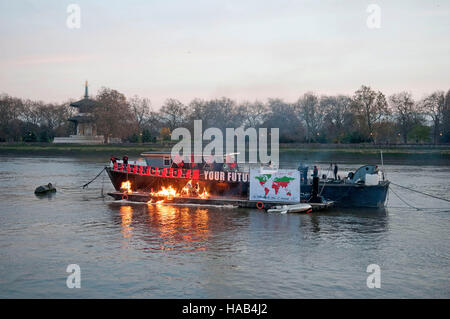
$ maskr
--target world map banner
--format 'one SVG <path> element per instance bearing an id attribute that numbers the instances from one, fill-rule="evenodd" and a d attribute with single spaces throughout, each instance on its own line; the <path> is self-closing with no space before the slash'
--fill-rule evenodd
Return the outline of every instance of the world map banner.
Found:
<path id="1" fill-rule="evenodd" d="M 250 194 L 249 199 L 252 200 L 263 201 L 273 201 L 291 203 L 296 203 L 300 202 L 300 174 L 298 170 L 278 169 L 279 170 L 256 169 L 250 169 Z"/>

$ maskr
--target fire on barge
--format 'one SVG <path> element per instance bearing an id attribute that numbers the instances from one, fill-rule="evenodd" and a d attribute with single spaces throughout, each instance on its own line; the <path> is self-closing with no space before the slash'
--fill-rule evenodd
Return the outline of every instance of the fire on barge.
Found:
<path id="1" fill-rule="evenodd" d="M 173 162 L 169 153 L 157 152 L 147 152 L 140 155 L 144 157 L 145 162 L 137 162 L 130 164 L 115 160 L 110 166 L 105 168 L 116 191 L 107 194 L 117 200 L 123 200 L 153 203 L 169 203 L 227 205 L 250 208 L 274 208 L 287 203 L 282 201 L 258 200 L 250 200 L 250 173 L 246 171 L 241 171 L 234 160 L 230 161 L 228 154 L 225 164 L 212 162 L 193 163 L 194 161 L 177 163 Z M 300 186 L 301 202 L 311 204 L 313 209 L 319 209 L 327 208 L 332 205 L 339 207 L 357 207 L 380 208 L 384 207 L 390 182 L 380 177 L 377 165 L 367 165 L 360 168 L 342 180 L 327 179 L 324 175 L 321 180 L 308 178 L 308 167 L 301 165 L 298 169 L 301 179 Z"/>

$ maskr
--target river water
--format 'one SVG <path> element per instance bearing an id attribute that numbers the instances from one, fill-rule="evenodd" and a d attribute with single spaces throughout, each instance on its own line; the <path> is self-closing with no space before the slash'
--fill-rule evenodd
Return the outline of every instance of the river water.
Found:
<path id="1" fill-rule="evenodd" d="M 1 157 L 0 172 L 0 298 L 11 298 L 240 298 L 450 298 L 450 204 L 392 187 L 409 205 L 425 209 L 419 210 L 409 207 L 390 191 L 387 208 L 383 210 L 339 210 L 310 214 L 269 214 L 262 211 L 219 207 L 154 206 L 116 202 L 100 195 L 112 189 L 109 179 L 101 177 L 84 190 L 79 187 L 94 177 L 104 166 L 101 158 Z M 450 166 L 435 166 L 387 165 L 385 167 L 389 179 L 397 183 L 450 199 Z M 68 264 L 78 264 L 81 270 L 81 289 L 69 289 L 66 285 Z M 381 288 L 367 288 L 367 267 L 375 263 L 381 268 Z M 54 196 L 39 198 L 32 194 L 36 186 L 53 182 L 59 190 Z M 356 162 L 340 164 L 341 171 L 353 170 L 363 164 Z"/>

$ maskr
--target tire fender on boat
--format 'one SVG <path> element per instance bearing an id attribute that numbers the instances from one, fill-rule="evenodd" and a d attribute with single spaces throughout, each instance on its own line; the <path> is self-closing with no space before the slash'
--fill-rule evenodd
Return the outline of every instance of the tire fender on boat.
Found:
<path id="1" fill-rule="evenodd" d="M 122 196 L 122 200 L 128 200 L 128 194 L 124 193 Z"/>

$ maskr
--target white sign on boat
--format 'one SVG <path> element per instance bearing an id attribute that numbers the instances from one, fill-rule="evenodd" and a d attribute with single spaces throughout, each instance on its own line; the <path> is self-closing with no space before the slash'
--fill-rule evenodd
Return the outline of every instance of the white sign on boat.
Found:
<path id="1" fill-rule="evenodd" d="M 300 175 L 298 170 L 279 169 L 277 170 L 251 169 L 250 172 L 250 194 L 249 199 L 252 200 L 263 201 L 272 201 L 286 203 L 300 203 Z"/>

